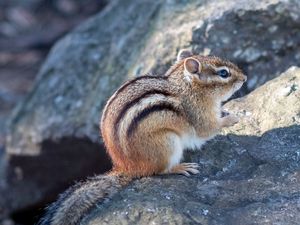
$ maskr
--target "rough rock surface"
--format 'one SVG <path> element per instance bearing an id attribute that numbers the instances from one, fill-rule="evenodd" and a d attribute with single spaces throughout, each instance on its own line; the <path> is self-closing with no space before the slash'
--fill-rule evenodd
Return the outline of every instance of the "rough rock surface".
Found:
<path id="1" fill-rule="evenodd" d="M 241 116 L 241 121 L 233 127 L 225 130 L 217 138 L 205 145 L 202 150 L 187 154 L 186 160 L 200 163 L 200 174 L 188 178 L 181 176 L 159 176 L 137 180 L 123 190 L 110 201 L 98 206 L 82 220 L 82 224 L 88 225 L 105 224 L 196 224 L 230 225 L 271 224 L 294 225 L 299 224 L 300 218 L 300 106 L 300 68 L 291 67 L 286 73 L 262 86 L 245 97 L 229 102 L 224 106 L 227 110 Z"/>
<path id="2" fill-rule="evenodd" d="M 5 187 L 0 187 L 0 196 L 6 196 L 7 201 L 0 201 L 0 209 L 4 208 L 9 212 L 30 207 L 37 207 L 45 201 L 52 200 L 55 195 L 71 184 L 73 180 L 109 169 L 109 163 L 99 136 L 98 123 L 102 108 L 106 100 L 121 83 L 130 77 L 151 71 L 155 74 L 161 74 L 172 64 L 179 49 L 188 48 L 204 54 L 216 54 L 238 63 L 248 74 L 248 86 L 241 93 L 246 93 L 282 72 L 291 65 L 299 65 L 299 23 L 300 2 L 296 0 L 247 0 L 229 1 L 225 0 L 199 1 L 174 0 L 162 1 L 145 0 L 141 1 L 127 0 L 110 1 L 103 11 L 80 26 L 55 45 L 40 72 L 32 91 L 16 109 L 10 121 L 10 130 L 7 138 L 6 157 L 8 165 L 5 176 L 7 178 Z M 218 163 L 226 163 L 222 157 L 234 157 L 220 147 L 220 151 L 210 151 L 214 156 L 214 161 L 206 161 L 205 154 L 203 160 L 207 166 L 202 169 L 210 176 L 218 172 Z M 249 156 L 249 160 L 234 163 L 241 163 L 240 172 L 252 171 L 258 162 Z M 227 146 L 227 137 L 220 137 Z M 261 139 L 251 133 L 253 140 Z M 239 135 L 231 137 L 239 139 Z M 160 182 L 160 178 L 154 178 Z"/>

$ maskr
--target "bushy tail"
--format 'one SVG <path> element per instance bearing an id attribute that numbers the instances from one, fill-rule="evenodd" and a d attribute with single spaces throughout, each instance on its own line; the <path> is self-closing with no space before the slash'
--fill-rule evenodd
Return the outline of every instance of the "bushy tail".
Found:
<path id="1" fill-rule="evenodd" d="M 48 207 L 45 217 L 42 218 L 38 224 L 41 225 L 75 225 L 79 223 L 83 216 L 91 210 L 95 204 L 101 202 L 105 199 L 110 198 L 119 191 L 122 187 L 127 185 L 133 178 L 118 175 L 110 174 L 105 175 L 99 175 L 89 179 L 87 181 L 79 183 L 69 188 L 69 189 L 59 196 L 59 199 Z"/>

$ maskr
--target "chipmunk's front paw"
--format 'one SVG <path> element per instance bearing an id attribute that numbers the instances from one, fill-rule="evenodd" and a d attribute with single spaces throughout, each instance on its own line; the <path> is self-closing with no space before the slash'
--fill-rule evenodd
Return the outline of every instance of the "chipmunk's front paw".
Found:
<path id="1" fill-rule="evenodd" d="M 230 115 L 228 115 L 224 117 L 223 118 L 222 126 L 225 127 L 229 127 L 234 125 L 239 122 L 239 118 L 237 116 L 229 114 Z"/>

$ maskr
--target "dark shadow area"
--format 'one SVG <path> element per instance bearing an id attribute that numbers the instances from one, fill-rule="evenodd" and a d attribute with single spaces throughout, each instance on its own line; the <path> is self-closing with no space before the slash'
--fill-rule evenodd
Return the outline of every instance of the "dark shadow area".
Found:
<path id="1" fill-rule="evenodd" d="M 28 225 L 33 225 L 38 223 L 40 217 L 44 214 L 44 210 L 41 209 L 45 207 L 45 205 L 51 204 L 48 202 L 45 204 L 38 204 L 20 211 L 18 211 L 11 215 L 12 220 L 17 224 Z"/>
<path id="2" fill-rule="evenodd" d="M 11 215 L 15 222 L 19 224 L 34 224 L 45 206 L 53 201 L 57 198 L 58 194 L 62 192 L 75 182 L 96 174 L 100 174 L 110 170 L 111 166 L 110 160 L 105 151 L 103 146 L 92 142 L 87 139 L 64 138 L 56 142 L 50 141 L 42 142 L 42 151 L 40 155 L 32 156 L 12 156 L 9 161 L 8 175 L 9 179 L 8 182 L 11 189 L 8 201 L 12 208 L 24 208 Z"/>

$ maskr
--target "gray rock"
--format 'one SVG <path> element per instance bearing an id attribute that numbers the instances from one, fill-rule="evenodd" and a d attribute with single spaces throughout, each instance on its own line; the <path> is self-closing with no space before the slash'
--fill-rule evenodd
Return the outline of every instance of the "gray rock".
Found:
<path id="1" fill-rule="evenodd" d="M 0 145 L 0 192 L 4 193 L 6 192 L 3 190 L 7 190 L 6 176 L 7 158 L 5 154 L 4 148 Z M 7 214 L 8 211 L 4 204 L 0 204 L 0 220 L 2 216 L 3 215 Z M 1 196 L 0 194 L 0 202 L 4 203 L 5 202 L 7 201 L 6 197 L 7 196 L 2 194 Z"/>
<path id="2" fill-rule="evenodd" d="M 193 32 L 193 48 L 197 51 L 203 52 L 210 50 L 210 54 L 215 54 L 236 61 L 243 68 L 246 73 L 250 75 L 247 86 L 248 92 L 281 73 L 291 66 L 295 65 L 299 65 L 299 45 L 300 41 L 299 18 L 300 1 L 290 1 L 284 2 L 279 0 L 277 4 L 271 4 L 267 5 L 263 8 L 256 9 L 250 8 L 246 9 L 241 7 L 224 13 L 221 17 L 212 19 L 207 21 L 199 28 Z"/>
<path id="3" fill-rule="evenodd" d="M 200 163 L 200 174 L 188 178 L 179 175 L 167 176 L 159 176 L 137 180 L 123 190 L 109 201 L 101 205 L 95 206 L 94 210 L 83 219 L 81 224 L 87 225 L 106 224 L 200 224 L 227 225 L 270 224 L 295 225 L 300 223 L 300 122 L 299 118 L 300 106 L 300 68 L 292 67 L 285 73 L 254 91 L 246 97 L 229 102 L 224 107 L 229 111 L 241 116 L 241 122 L 229 129 L 224 129 L 221 135 L 204 146 L 203 150 L 187 153 L 186 160 Z"/>

